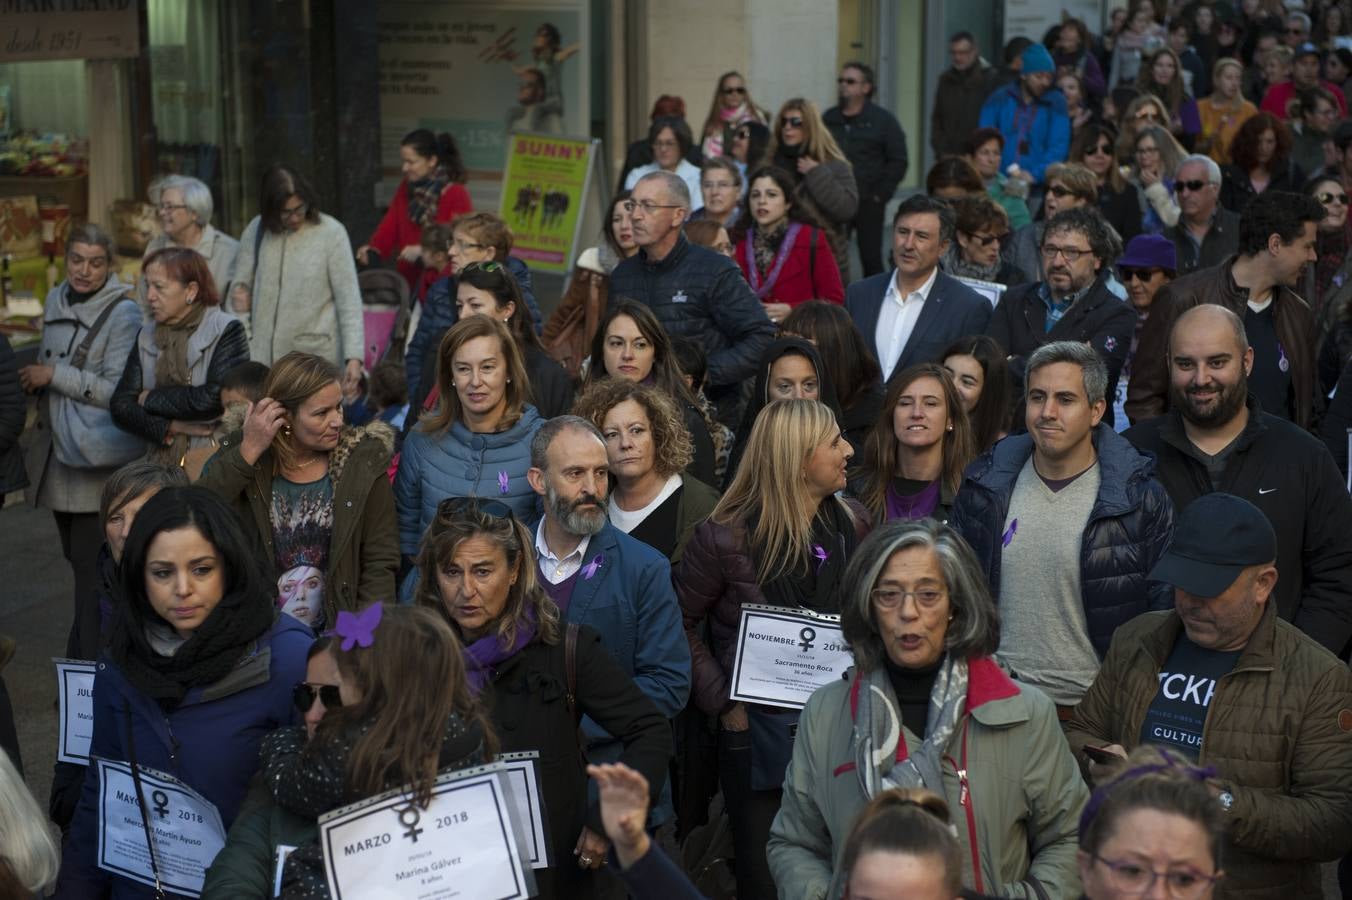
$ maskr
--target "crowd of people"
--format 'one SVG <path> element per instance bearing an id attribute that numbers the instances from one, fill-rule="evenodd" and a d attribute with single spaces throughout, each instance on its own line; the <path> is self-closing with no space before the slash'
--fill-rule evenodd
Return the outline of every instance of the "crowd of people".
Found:
<path id="1" fill-rule="evenodd" d="M 162 225 L 133 283 L 119 277 L 113 239 L 95 223 L 72 230 L 35 361 L 22 367 L 0 335 L 0 486 L 51 512 L 76 584 L 66 657 L 94 662 L 90 765 L 59 761 L 45 815 L 22 784 L 22 760 L 0 680 L 0 896 L 173 897 L 150 831 L 141 873 L 106 863 L 106 762 L 173 777 L 216 813 L 227 834 L 197 891 L 204 897 L 329 897 L 331 872 L 320 819 L 394 788 L 425 809 L 441 774 L 536 753 L 548 862 L 534 872 L 538 897 L 922 898 L 1320 897 L 1322 863 L 1342 860 L 1343 896 L 1352 896 L 1352 481 L 1352 310 L 1347 261 L 1352 132 L 1342 88 L 1352 76 L 1352 17 L 1342 4 L 1135 0 L 1101 36 L 1068 16 L 1038 43 L 1017 37 L 993 67 L 967 32 L 953 35 L 928 128 L 937 163 L 887 217 L 909 163 L 906 136 L 860 61 L 841 67 L 836 107 L 792 97 L 770 114 L 737 71 L 720 77 L 704 124 L 691 128 L 680 97 L 659 98 L 647 136 L 631 145 L 597 245 L 580 251 L 562 298 L 543 304 L 504 220 L 471 207 L 456 141 L 420 128 L 402 140 L 400 188 L 376 231 L 358 248 L 297 169 L 277 165 L 262 177 L 257 216 L 236 239 L 213 228 L 211 190 L 183 175 L 152 186 Z M 848 658 L 793 703 L 742 688 L 748 608 L 836 623 Z M 363 294 L 378 288 L 400 298 L 395 328 L 364 317 Z M 0 637 L 0 669 L 16 648 Z"/>

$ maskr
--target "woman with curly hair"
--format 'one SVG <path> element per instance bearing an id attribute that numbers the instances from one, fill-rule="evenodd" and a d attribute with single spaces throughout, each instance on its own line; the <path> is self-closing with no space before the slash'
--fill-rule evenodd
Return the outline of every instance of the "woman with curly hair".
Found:
<path id="1" fill-rule="evenodd" d="M 613 485 L 609 500 L 609 519 L 616 528 L 657 549 L 676 565 L 696 525 L 707 517 L 719 499 L 713 487 L 682 473 L 693 457 L 693 447 L 678 407 L 670 397 L 655 386 L 609 377 L 593 384 L 578 400 L 572 413 L 591 422 L 600 430 L 605 441 Z"/>
<path id="2" fill-rule="evenodd" d="M 1299 192 L 1305 177 L 1291 158 L 1293 140 L 1288 126 L 1272 114 L 1261 111 L 1241 124 L 1231 144 L 1230 153 L 1233 163 L 1224 169 L 1220 201 L 1224 207 L 1241 214 L 1252 199 L 1267 190 Z"/>
<path id="3" fill-rule="evenodd" d="M 1196 102 L 1187 94 L 1184 83 L 1182 65 L 1177 54 L 1170 47 L 1161 47 L 1146 57 L 1137 78 L 1136 87 L 1141 93 L 1156 96 L 1166 104 L 1169 116 L 1165 124 L 1186 150 L 1191 150 L 1202 127 Z"/>
<path id="4" fill-rule="evenodd" d="M 730 150 L 737 127 L 749 121 L 767 125 L 770 119 L 769 113 L 755 104 L 748 91 L 745 79 L 739 72 L 729 71 L 720 76 L 702 131 L 701 146 L 702 154 L 705 159 L 712 159 L 726 154 Z"/>

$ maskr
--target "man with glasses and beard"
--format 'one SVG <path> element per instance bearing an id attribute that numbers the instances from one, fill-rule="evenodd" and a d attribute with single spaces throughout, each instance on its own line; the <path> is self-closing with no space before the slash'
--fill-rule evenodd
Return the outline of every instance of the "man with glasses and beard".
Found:
<path id="1" fill-rule="evenodd" d="M 528 482 L 544 500 L 544 516 L 536 529 L 535 546 L 540 584 L 559 608 L 561 621 L 595 628 L 614 659 L 670 720 L 687 704 L 691 674 L 691 658 L 668 561 L 660 552 L 616 529 L 607 519 L 608 459 L 604 439 L 594 424 L 569 414 L 549 420 L 534 434 Z M 595 763 L 618 761 L 622 746 L 590 718 L 583 718 L 588 758 Z M 655 828 L 673 817 L 670 788 L 667 784 L 648 824 Z"/>
<path id="2" fill-rule="evenodd" d="M 1352 546 L 1346 538 L 1352 531 L 1352 502 L 1329 452 L 1319 440 L 1286 420 L 1263 411 L 1259 399 L 1248 392 L 1254 357 L 1239 316 L 1224 307 L 1205 303 L 1181 314 L 1170 332 L 1168 363 L 1171 409 L 1167 414 L 1135 425 L 1123 435 L 1139 449 L 1155 454 L 1155 475 L 1180 511 L 1200 496 L 1217 491 L 1237 495 L 1258 507 L 1272 523 L 1278 536 L 1276 564 L 1282 575 L 1274 591 L 1279 615 L 1334 652 L 1342 654 L 1352 636 Z"/>
<path id="3" fill-rule="evenodd" d="M 1179 222 L 1165 230 L 1164 234 L 1176 247 L 1179 274 L 1185 274 L 1200 268 L 1215 267 L 1237 251 L 1240 215 L 1220 206 L 1219 199 L 1223 172 L 1210 156 L 1195 154 L 1184 158 L 1177 171 L 1174 188 L 1181 210 Z"/>

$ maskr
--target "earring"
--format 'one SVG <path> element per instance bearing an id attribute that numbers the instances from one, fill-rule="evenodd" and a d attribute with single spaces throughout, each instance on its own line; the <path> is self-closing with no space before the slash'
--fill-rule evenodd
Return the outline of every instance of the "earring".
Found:
<path id="1" fill-rule="evenodd" d="M 292 428 L 288 425 L 284 425 L 282 430 L 285 435 L 289 437 L 292 433 Z"/>

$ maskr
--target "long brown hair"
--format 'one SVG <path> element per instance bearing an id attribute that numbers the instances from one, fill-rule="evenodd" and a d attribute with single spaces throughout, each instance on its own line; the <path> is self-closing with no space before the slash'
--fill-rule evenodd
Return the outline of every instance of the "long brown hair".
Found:
<path id="1" fill-rule="evenodd" d="M 941 386 L 951 431 L 943 433 L 942 466 L 940 476 L 941 486 L 955 494 L 961 483 L 963 471 L 975 456 L 971 425 L 950 375 L 939 363 L 925 363 L 909 367 L 894 378 L 885 396 L 879 416 L 865 440 L 864 478 L 867 485 L 861 499 L 879 523 L 886 518 L 886 493 L 893 480 L 901 475 L 901 454 L 894 426 L 894 413 L 902 393 L 917 380 L 927 377 L 936 379 Z"/>
<path id="2" fill-rule="evenodd" d="M 724 124 L 720 114 L 722 89 L 726 80 L 734 77 L 742 79 L 745 87 L 747 79 L 739 72 L 732 70 L 722 74 L 717 81 L 709 113 L 702 128 L 699 143 L 712 134 L 723 130 Z M 763 122 L 763 116 L 750 95 L 749 87 L 743 95 L 745 105 L 754 121 Z"/>
<path id="3" fill-rule="evenodd" d="M 483 735 L 484 761 L 491 761 L 499 745 L 491 724 L 471 693 L 461 647 L 446 622 L 427 609 L 386 604 L 370 645 L 331 650 L 343 679 L 361 692 L 358 702 L 328 712 L 317 728 L 315 740 L 327 742 L 358 727 L 364 727 L 350 753 L 347 776 L 354 799 L 371 796 L 393 787 L 411 784 L 416 803 L 426 808 L 439 767 L 439 756 L 448 720 L 455 714 L 469 727 L 477 725 Z"/>
<path id="4" fill-rule="evenodd" d="M 292 418 L 297 416 L 301 405 L 317 392 L 332 384 L 340 383 L 340 372 L 332 362 L 316 355 L 294 351 L 283 356 L 273 365 L 263 386 L 263 395 L 281 404 Z M 272 444 L 277 472 L 293 465 L 298 457 L 298 448 L 291 427 L 285 427 L 275 434 Z"/>
<path id="5" fill-rule="evenodd" d="M 654 349 L 654 359 L 650 375 L 655 385 L 664 390 L 681 404 L 693 405 L 694 401 L 674 354 L 671 338 L 648 306 L 630 299 L 621 299 L 614 303 L 598 325 L 590 347 L 591 361 L 587 376 L 582 385 L 584 390 L 610 374 L 605 370 L 604 355 L 605 340 L 609 325 L 620 316 L 628 317 Z"/>
<path id="6" fill-rule="evenodd" d="M 438 348 L 436 378 L 440 395 L 437 408 L 424 416 L 420 429 L 436 434 L 443 434 L 450 429 L 452 423 L 461 419 L 462 409 L 453 378 L 453 362 L 455 354 L 469 341 L 482 337 L 496 338 L 499 343 L 499 351 L 507 368 L 508 380 L 505 386 L 506 409 L 498 427 L 500 432 L 509 429 L 520 419 L 530 398 L 530 387 L 521 352 L 506 324 L 487 316 L 473 315 L 460 320 L 446 332 Z"/>
<path id="7" fill-rule="evenodd" d="M 1145 58 L 1138 73 L 1136 86 L 1139 91 L 1155 95 L 1165 102 L 1171 115 L 1177 115 L 1186 92 L 1184 87 L 1183 68 L 1178 55 L 1170 48 L 1166 46 L 1158 49 Z M 1154 79 L 1153 68 L 1159 57 L 1167 55 L 1173 60 L 1175 68 L 1174 76 L 1168 85 L 1160 86 Z"/>

